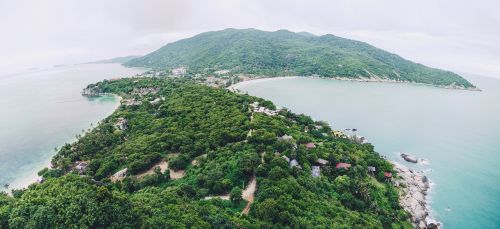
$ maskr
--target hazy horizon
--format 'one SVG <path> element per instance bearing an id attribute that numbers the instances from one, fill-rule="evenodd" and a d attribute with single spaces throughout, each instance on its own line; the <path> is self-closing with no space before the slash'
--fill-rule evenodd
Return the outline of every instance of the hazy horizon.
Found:
<path id="1" fill-rule="evenodd" d="M 500 31 L 496 29 L 500 23 L 500 16 L 496 12 L 500 7 L 500 3 L 488 0 L 482 0 L 472 6 L 466 1 L 443 0 L 438 2 L 429 0 L 414 2 L 404 2 L 388 0 L 374 2 L 365 0 L 317 1 L 313 4 L 307 1 L 254 1 L 250 2 L 238 1 L 165 1 L 153 0 L 142 2 L 113 0 L 104 2 L 92 0 L 83 2 L 67 1 L 57 1 L 45 2 L 23 0 L 12 2 L 0 0 L 0 26 L 3 30 L 0 42 L 0 72 L 13 72 L 34 67 L 43 67 L 61 64 L 73 64 L 130 55 L 144 55 L 166 44 L 204 32 L 232 28 L 253 28 L 269 31 L 284 29 L 296 32 L 308 32 L 318 35 L 330 34 L 366 42 L 377 47 L 397 54 L 409 60 L 429 66 L 462 73 L 467 73 L 500 78 L 500 42 Z"/>

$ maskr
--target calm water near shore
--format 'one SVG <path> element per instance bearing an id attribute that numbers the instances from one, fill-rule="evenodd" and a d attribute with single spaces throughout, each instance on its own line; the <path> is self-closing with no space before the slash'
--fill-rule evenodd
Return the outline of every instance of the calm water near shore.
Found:
<path id="1" fill-rule="evenodd" d="M 260 80 L 245 82 L 235 87 L 250 94 L 272 100 L 276 105 L 286 107 L 297 113 L 305 113 L 316 119 L 328 121 L 335 129 L 357 128 L 358 132 L 374 144 L 376 150 L 391 160 L 396 161 L 418 170 L 425 170 L 433 183 L 430 204 L 435 218 L 444 223 L 444 228 L 500 228 L 500 80 L 480 77 L 467 77 L 483 91 L 481 92 L 443 89 L 426 86 L 394 83 L 369 83 L 303 78 Z M 398 152 L 405 152 L 426 159 L 428 163 L 413 165 L 401 160 Z"/>
<path id="2" fill-rule="evenodd" d="M 15 189 L 35 181 L 37 171 L 49 165 L 50 159 L 55 153 L 54 148 L 74 140 L 76 134 L 81 134 L 83 129 L 88 129 L 92 123 L 96 124 L 100 120 L 111 114 L 119 103 L 119 99 L 111 96 L 92 99 L 81 96 L 80 91 L 89 84 L 103 80 L 118 77 L 132 76 L 143 71 L 139 69 L 125 68 L 118 64 L 85 64 L 27 73 L 0 76 L 0 192 L 6 183 Z"/>

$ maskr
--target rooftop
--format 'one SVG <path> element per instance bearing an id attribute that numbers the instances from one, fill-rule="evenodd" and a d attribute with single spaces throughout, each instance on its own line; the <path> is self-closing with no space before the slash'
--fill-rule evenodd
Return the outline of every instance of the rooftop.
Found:
<path id="1" fill-rule="evenodd" d="M 345 169 L 346 169 L 346 170 L 350 168 L 351 166 L 352 165 L 348 163 L 344 163 L 340 162 L 342 163 L 337 163 L 335 167 L 337 169 L 342 169 L 340 168 Z"/>
<path id="2" fill-rule="evenodd" d="M 316 160 L 316 163 L 321 165 L 325 165 L 328 164 L 328 161 L 324 159 L 320 158 Z"/>
<path id="3" fill-rule="evenodd" d="M 316 145 L 314 143 L 310 142 L 308 143 L 307 144 L 306 142 L 305 147 L 309 149 L 316 148 Z"/>

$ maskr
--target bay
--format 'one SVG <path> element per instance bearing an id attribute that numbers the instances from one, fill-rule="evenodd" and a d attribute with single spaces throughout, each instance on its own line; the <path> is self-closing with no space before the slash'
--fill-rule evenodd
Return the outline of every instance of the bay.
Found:
<path id="1" fill-rule="evenodd" d="M 75 140 L 75 135 L 80 134 L 113 112 L 119 104 L 119 99 L 112 96 L 93 98 L 83 97 L 80 93 L 88 84 L 111 78 L 132 76 L 144 71 L 140 69 L 126 68 L 118 64 L 85 64 L 52 68 L 52 69 L 0 76 L 0 185 L 0 189 L 4 189 L 4 184 L 10 184 L 10 188 L 19 188 L 36 181 L 38 171 L 45 167 L 49 166 L 51 157 L 55 154 L 54 148 Z"/>
<path id="2" fill-rule="evenodd" d="M 293 78 L 248 81 L 235 86 L 243 92 L 271 100 L 277 105 L 289 108 L 294 112 L 307 114 L 318 120 L 324 120 L 330 123 L 334 129 L 357 128 L 359 134 L 363 135 L 374 145 L 376 150 L 390 160 L 399 162 L 417 170 L 426 171 L 433 184 L 430 195 L 430 205 L 433 217 L 444 223 L 444 228 L 500 228 L 500 79 L 471 76 L 466 77 L 483 90 L 482 92 L 459 90 L 452 90 L 420 85 L 393 83 L 372 83 L 341 81 L 327 79 Z M 399 157 L 399 152 L 406 152 L 429 162 L 415 165 L 405 162 Z"/>

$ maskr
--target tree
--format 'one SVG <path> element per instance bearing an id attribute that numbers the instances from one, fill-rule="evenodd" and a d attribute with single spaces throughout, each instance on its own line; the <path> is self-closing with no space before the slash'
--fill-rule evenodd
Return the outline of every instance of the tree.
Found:
<path id="1" fill-rule="evenodd" d="M 80 137 L 76 143 L 63 145 L 52 161 L 54 168 L 41 170 L 40 174 L 47 178 L 43 184 L 34 184 L 26 189 L 15 190 L 12 197 L 0 196 L 0 228 L 39 227 L 47 228 L 60 227 L 105 228 L 280 228 L 409 228 L 408 217 L 398 203 L 398 192 L 393 186 L 367 177 L 366 166 L 375 166 L 380 173 L 393 170 L 392 165 L 379 156 L 371 145 L 355 143 L 347 139 L 327 138 L 314 133 L 314 122 L 308 116 L 298 116 L 286 110 L 275 116 L 256 114 L 250 125 L 249 104 L 260 99 L 247 95 L 236 94 L 223 89 L 216 89 L 196 84 L 183 79 L 132 78 L 98 83 L 90 87 L 97 87 L 100 93 L 113 93 L 137 101 L 150 101 L 161 96 L 165 98 L 160 109 L 147 105 L 121 106 L 108 118 L 99 123 L 96 127 Z M 243 184 L 252 174 L 257 176 L 258 190 L 249 215 L 241 217 L 235 212 L 242 202 Z M 187 169 L 185 178 L 169 181 L 169 169 L 162 173 L 157 167 L 152 174 L 139 178 L 135 175 L 148 169 L 172 152 L 180 152 L 179 156 L 168 161 L 171 169 Z M 321 168 L 323 177 L 312 179 L 310 166 L 318 157 L 328 157 L 330 164 Z M 311 150 L 299 145 L 298 150 L 293 142 L 277 142 L 277 136 L 292 135 L 298 144 L 309 142 L 323 143 L 317 149 Z M 86 177 L 79 177 L 70 172 L 76 161 L 87 161 Z M 113 122 L 119 117 L 126 117 L 132 128 L 124 132 L 117 132 Z M 353 168 L 343 172 L 344 176 L 336 177 L 335 161 L 353 163 Z M 128 167 L 127 175 L 122 182 L 112 183 L 109 178 L 113 173 Z M 203 197 L 218 195 L 228 193 L 233 204 L 217 198 L 207 201 Z M 146 90 L 158 89 L 157 94 L 130 95 L 139 88 Z M 295 166 L 292 170 L 283 155 L 300 162 L 302 170 Z M 244 141 L 250 128 L 255 129 L 254 137 Z M 203 162 L 191 167 L 190 162 L 198 156 Z M 304 126 L 309 126 L 309 131 L 305 133 Z M 264 157 L 263 164 L 259 155 Z"/>
<path id="2" fill-rule="evenodd" d="M 230 195 L 230 199 L 232 202 L 237 204 L 238 203 L 241 201 L 242 201 L 242 189 L 239 187 L 235 187 L 231 190 Z"/>
<path id="3" fill-rule="evenodd" d="M 169 161 L 169 167 L 173 169 L 174 170 L 181 170 L 186 168 L 186 167 L 189 163 L 189 159 L 187 155 L 180 155 L 170 160 Z"/>

